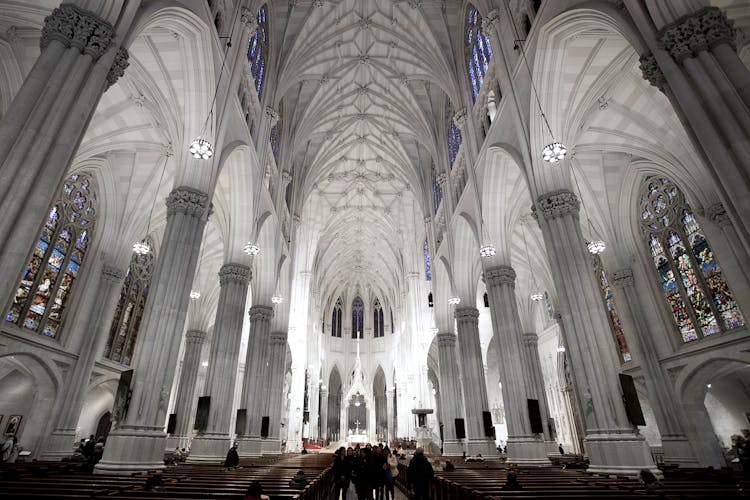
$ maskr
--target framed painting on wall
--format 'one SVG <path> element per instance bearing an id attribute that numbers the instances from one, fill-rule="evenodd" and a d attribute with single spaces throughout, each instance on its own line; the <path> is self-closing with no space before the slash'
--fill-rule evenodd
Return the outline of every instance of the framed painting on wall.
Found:
<path id="1" fill-rule="evenodd" d="M 19 429 L 22 416 L 20 415 L 10 415 L 7 425 L 4 432 L 5 435 L 16 435 Z"/>

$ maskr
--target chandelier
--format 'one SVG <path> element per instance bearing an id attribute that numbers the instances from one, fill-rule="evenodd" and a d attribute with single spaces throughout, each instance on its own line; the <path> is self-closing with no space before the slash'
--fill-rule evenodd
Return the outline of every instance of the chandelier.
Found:
<path id="1" fill-rule="evenodd" d="M 276 294 L 271 297 L 271 302 L 275 304 L 281 304 L 283 301 L 283 297 L 277 294 Z"/>
<path id="2" fill-rule="evenodd" d="M 537 302 L 543 300 L 543 295 L 541 292 L 537 291 L 533 291 L 530 295 L 530 299 L 533 301 Z"/>
<path id="3" fill-rule="evenodd" d="M 490 244 L 485 244 L 487 245 L 483 245 L 480 249 L 480 255 L 485 258 L 494 256 L 496 254 L 496 250 L 494 246 Z"/>
<path id="4" fill-rule="evenodd" d="M 244 247 L 243 249 L 246 254 L 252 256 L 256 256 L 260 253 L 260 249 L 258 245 L 248 242 Z"/>
<path id="5" fill-rule="evenodd" d="M 190 145 L 189 151 L 194 158 L 198 159 L 207 160 L 211 158 L 214 154 L 213 147 L 210 142 L 202 138 L 198 137 L 199 138 L 194 139 Z"/>
<path id="6" fill-rule="evenodd" d="M 606 249 L 606 245 L 604 241 L 600 240 L 594 240 L 587 243 L 588 250 L 591 254 L 596 255 L 603 253 Z"/>
<path id="7" fill-rule="evenodd" d="M 460 297 L 456 296 L 455 296 L 448 299 L 448 303 L 451 305 L 458 305 L 461 301 Z"/>
<path id="8" fill-rule="evenodd" d="M 132 248 L 134 253 L 138 255 L 144 255 L 148 254 L 151 250 L 150 246 L 145 239 L 134 243 Z"/>
<path id="9" fill-rule="evenodd" d="M 195 290 L 191 290 L 189 295 L 191 300 L 196 300 L 200 298 L 201 294 L 199 291 Z"/>
<path id="10" fill-rule="evenodd" d="M 564 159 L 567 153 L 567 147 L 559 142 L 554 142 L 544 147 L 542 151 L 542 157 L 543 161 L 550 163 L 555 163 Z"/>

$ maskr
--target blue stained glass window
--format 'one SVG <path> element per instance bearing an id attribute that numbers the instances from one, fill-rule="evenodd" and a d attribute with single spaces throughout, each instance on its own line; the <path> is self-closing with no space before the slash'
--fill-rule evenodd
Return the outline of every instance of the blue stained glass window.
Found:
<path id="1" fill-rule="evenodd" d="M 425 239 L 423 249 L 424 259 L 425 273 L 425 277 L 426 281 L 431 281 L 431 259 L 428 242 Z"/>
<path id="2" fill-rule="evenodd" d="M 352 301 L 352 338 L 355 339 L 359 338 L 363 338 L 364 322 L 364 304 L 361 298 L 358 296 Z"/>
<path id="3" fill-rule="evenodd" d="M 56 337 L 62 320 L 67 300 L 85 257 L 96 211 L 96 196 L 92 187 L 92 180 L 88 174 L 75 174 L 65 180 L 59 198 L 51 208 L 28 263 L 24 269 L 12 304 L 5 316 L 5 320 L 49 337 Z"/>
<path id="4" fill-rule="evenodd" d="M 259 99 L 262 95 L 264 80 L 264 72 L 266 60 L 268 56 L 268 35 L 267 6 L 263 5 L 258 12 L 257 17 L 258 29 L 251 35 L 248 45 L 247 56 L 251 71 L 253 75 L 257 94 Z"/>
<path id="5" fill-rule="evenodd" d="M 614 295 L 608 280 L 600 258 L 598 255 L 594 257 L 595 274 L 600 286 L 600 288 L 610 326 L 616 343 L 623 361 L 628 362 L 632 359 L 625 337 L 620 319 L 616 307 L 614 299 Z"/>
<path id="6" fill-rule="evenodd" d="M 745 326 L 744 319 L 723 276 L 721 268 L 713 254 L 709 244 L 682 193 L 668 178 L 649 177 L 643 184 L 640 209 L 642 227 L 647 237 L 652 259 L 674 320 L 684 342 L 693 341 L 703 337 Z"/>
<path id="7" fill-rule="evenodd" d="M 432 194 L 433 213 L 436 214 L 439 208 L 442 201 L 443 195 L 442 189 L 438 180 L 437 170 L 433 161 L 431 168 Z"/>
<path id="8" fill-rule="evenodd" d="M 280 123 L 277 122 L 271 129 L 270 134 L 270 142 L 272 150 L 273 155 L 278 166 L 279 159 L 281 140 L 280 136 L 281 134 L 281 128 Z"/>
<path id="9" fill-rule="evenodd" d="M 483 31 L 482 22 L 482 17 L 473 5 L 469 4 L 467 9 L 466 24 L 467 35 L 466 38 L 466 54 L 467 70 L 470 84 L 474 100 L 475 100 L 482 86 L 492 55 L 492 50 L 490 40 Z"/>
<path id="10" fill-rule="evenodd" d="M 455 161 L 459 151 L 461 145 L 462 139 L 461 133 L 451 116 L 448 131 L 448 135 L 447 139 L 448 145 L 449 160 L 451 169 L 453 168 Z"/>

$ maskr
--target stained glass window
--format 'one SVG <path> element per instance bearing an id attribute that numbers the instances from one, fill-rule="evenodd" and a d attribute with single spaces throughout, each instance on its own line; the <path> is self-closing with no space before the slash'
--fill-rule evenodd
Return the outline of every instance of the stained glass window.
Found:
<path id="1" fill-rule="evenodd" d="M 431 258 L 428 243 L 425 239 L 423 247 L 424 262 L 425 272 L 425 277 L 426 281 L 431 281 Z"/>
<path id="2" fill-rule="evenodd" d="M 384 337 L 384 320 L 382 307 L 378 299 L 376 297 L 374 304 L 373 311 L 373 315 L 374 337 Z"/>
<path id="3" fill-rule="evenodd" d="M 624 362 L 631 361 L 632 358 L 627 345 L 620 318 L 616 309 L 613 292 L 609 283 L 600 258 L 597 254 L 594 259 L 595 276 L 599 283 L 609 323 L 621 356 Z"/>
<path id="4" fill-rule="evenodd" d="M 475 101 L 482 86 L 492 55 L 492 50 L 489 38 L 484 33 L 482 25 L 482 17 L 473 5 L 469 4 L 467 9 L 466 26 L 466 40 L 465 51 L 468 75 L 473 97 Z"/>
<path id="5" fill-rule="evenodd" d="M 442 200 L 443 194 L 438 178 L 437 170 L 433 161 L 431 168 L 432 192 L 433 213 L 436 214 L 440 206 Z"/>
<path id="6" fill-rule="evenodd" d="M 273 155 L 278 166 L 279 160 L 280 151 L 281 137 L 280 139 L 281 131 L 281 125 L 278 121 L 271 129 L 270 134 L 270 142 Z"/>
<path id="7" fill-rule="evenodd" d="M 105 348 L 104 357 L 127 366 L 131 365 L 133 353 L 143 314 L 148 293 L 153 266 L 153 253 L 143 254 L 133 254 L 123 286 L 118 304 L 110 330 L 108 341 Z M 153 242 L 149 242 L 150 247 L 154 248 Z"/>
<path id="8" fill-rule="evenodd" d="M 268 31 L 267 6 L 263 5 L 258 12 L 257 17 L 258 28 L 252 35 L 249 40 L 247 52 L 247 57 L 254 80 L 257 94 L 259 99 L 261 98 L 266 70 L 266 62 L 268 55 Z"/>
<path id="9" fill-rule="evenodd" d="M 359 338 L 363 338 L 364 322 L 364 304 L 361 298 L 358 296 L 352 301 L 352 338 L 355 339 Z"/>
<path id="10" fill-rule="evenodd" d="M 14 323 L 26 329 L 51 337 L 56 337 L 72 287 L 88 250 L 96 213 L 96 195 L 92 179 L 86 174 L 74 174 L 65 180 L 58 200 L 52 206 L 30 259 L 24 270 L 11 307 L 6 316 L 6 321 Z"/>
<path id="11" fill-rule="evenodd" d="M 332 324 L 331 328 L 332 336 L 340 338 L 342 335 L 341 325 L 342 323 L 342 305 L 341 298 L 339 298 L 336 303 L 333 309 L 332 316 L 331 324 Z"/>
<path id="12" fill-rule="evenodd" d="M 690 207 L 678 187 L 668 179 L 652 176 L 643 183 L 640 205 L 642 228 L 650 249 L 650 254 L 674 320 L 684 342 L 693 341 L 703 337 L 745 326 L 744 319 L 723 276 L 722 271 Z"/>

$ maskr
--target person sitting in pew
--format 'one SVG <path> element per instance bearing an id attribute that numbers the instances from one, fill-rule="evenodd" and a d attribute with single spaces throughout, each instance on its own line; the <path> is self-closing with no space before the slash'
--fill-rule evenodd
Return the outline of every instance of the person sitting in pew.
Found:
<path id="1" fill-rule="evenodd" d="M 146 480 L 144 485 L 145 489 L 153 491 L 157 491 L 162 489 L 163 485 L 162 477 L 161 472 L 158 471 L 152 475 L 148 476 Z"/>
<path id="2" fill-rule="evenodd" d="M 271 500 L 268 496 L 263 494 L 262 486 L 260 482 L 254 479 L 250 484 L 244 497 L 243 500 Z"/>
<path id="3" fill-rule="evenodd" d="M 648 490 L 662 486 L 662 484 L 654 474 L 649 470 L 644 468 L 640 470 L 639 475 L 639 480 L 644 486 Z"/>
<path id="4" fill-rule="evenodd" d="M 304 489 L 308 482 L 304 475 L 304 470 L 298 470 L 296 474 L 289 482 L 289 487 L 300 489 Z"/>
<path id="5" fill-rule="evenodd" d="M 523 489 L 521 484 L 519 483 L 516 471 L 509 471 L 507 474 L 506 484 L 501 487 L 501 490 L 508 491 L 517 491 Z"/>
<path id="6" fill-rule="evenodd" d="M 228 452 L 225 461 L 224 466 L 225 470 L 233 469 L 238 468 L 239 464 L 239 456 L 237 450 L 238 445 L 235 442 Z"/>

